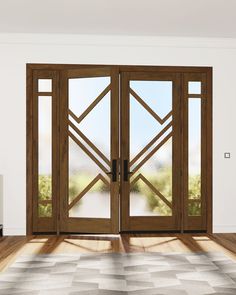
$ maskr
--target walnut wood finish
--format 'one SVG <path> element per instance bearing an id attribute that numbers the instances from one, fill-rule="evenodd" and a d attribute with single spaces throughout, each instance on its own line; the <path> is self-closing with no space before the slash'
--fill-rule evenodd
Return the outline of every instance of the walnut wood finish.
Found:
<path id="1" fill-rule="evenodd" d="M 98 65 L 28 64 L 27 69 L 27 234 L 30 235 L 34 232 L 78 232 L 78 222 L 87 229 L 92 229 L 93 232 L 110 232 L 117 233 L 119 229 L 119 218 L 121 221 L 121 227 L 136 230 L 171 230 L 175 228 L 182 230 L 206 230 L 208 234 L 212 232 L 212 68 L 208 67 L 132 66 Z M 129 206 L 128 194 L 129 190 L 129 183 L 123 183 L 119 188 L 119 182 L 111 183 L 110 188 L 112 196 L 111 207 L 117 209 L 112 211 L 113 217 L 111 223 L 107 224 L 105 219 L 101 219 L 95 224 L 90 220 L 72 220 L 65 226 L 61 226 L 67 222 L 59 208 L 67 208 L 69 202 L 65 197 L 66 185 L 68 181 L 67 170 L 67 139 L 61 134 L 68 134 L 65 118 L 69 115 L 76 121 L 83 119 L 109 90 L 112 94 L 111 107 L 112 116 L 111 125 L 111 133 L 114 137 L 111 141 L 111 159 L 120 159 L 120 165 L 117 165 L 117 176 L 120 168 L 120 179 L 123 180 L 124 159 L 129 159 L 129 131 L 126 127 L 129 121 L 129 105 L 125 101 L 131 91 L 137 101 L 159 121 L 167 120 L 172 114 L 173 120 L 167 125 L 172 128 L 173 140 L 176 144 L 176 148 L 173 154 L 174 194 L 178 197 L 178 201 L 174 199 L 171 205 L 176 213 L 175 218 L 167 217 L 163 219 L 159 218 L 153 223 L 152 218 L 146 217 L 139 219 L 135 218 L 129 222 L 125 216 Z M 37 182 L 38 161 L 37 156 L 37 96 L 52 96 L 53 102 L 53 166 L 52 170 L 53 184 L 53 218 L 38 218 Z M 187 159 L 188 152 L 187 143 L 188 139 L 187 118 L 187 97 L 196 98 L 202 97 L 202 190 L 203 214 L 201 218 L 187 216 Z M 164 80 L 172 78 L 179 82 L 175 85 L 176 93 L 172 112 L 162 119 L 156 116 L 153 111 L 129 86 L 129 80 L 156 80 L 160 78 Z M 65 81 L 69 78 L 101 77 L 99 76 L 111 76 L 111 84 L 101 93 L 81 116 L 77 117 L 68 107 L 65 97 L 68 90 Z M 69 123 L 71 127 L 105 163 L 111 165 L 111 161 L 105 157 L 79 129 L 75 129 L 72 122 Z M 37 83 L 38 78 L 51 78 L 53 82 L 53 92 L 38 92 Z M 186 85 L 189 80 L 202 82 L 202 95 L 195 94 L 188 95 Z M 130 166 L 134 165 L 145 153 L 148 149 L 154 145 L 162 134 L 159 134 L 152 139 L 130 162 Z M 119 139 L 119 121 L 121 125 L 121 136 Z M 119 75 L 122 81 L 119 87 Z M 120 106 L 119 99 L 120 94 L 122 98 Z M 166 126 L 162 133 L 168 130 Z M 117 210 L 120 205 L 121 211 Z"/>
<path id="2" fill-rule="evenodd" d="M 61 118 L 60 120 L 61 130 L 60 134 L 61 138 L 61 188 L 60 192 L 61 196 L 60 215 L 60 230 L 63 232 L 84 232 L 107 233 L 118 232 L 118 215 L 116 211 L 118 207 L 116 203 L 118 199 L 118 177 L 116 181 L 112 181 L 112 176 L 109 175 L 111 181 L 109 184 L 107 178 L 108 169 L 112 170 L 112 163 L 114 160 L 118 161 L 118 127 L 119 127 L 116 121 L 118 117 L 118 76 L 114 69 L 109 67 L 100 67 L 98 68 L 85 68 L 70 70 L 65 70 L 62 72 L 61 83 Z M 111 142 L 110 159 L 107 159 L 103 153 L 85 136 L 87 135 L 83 133 L 68 119 L 68 115 L 71 115 L 76 122 L 79 123 L 90 113 L 109 91 L 111 94 L 111 106 L 110 111 L 111 123 L 110 127 L 111 131 Z M 68 154 L 68 137 L 70 137 L 97 165 L 101 170 L 101 174 L 100 172 L 69 205 L 68 188 L 68 173 L 69 169 Z M 97 97 L 82 114 L 78 118 L 68 107 L 68 81 L 72 78 L 83 78 L 86 77 L 111 77 L 111 82 Z M 110 195 L 110 218 L 77 218 L 69 216 L 69 211 L 95 184 L 98 180 L 102 180 L 108 187 Z M 80 140 L 81 137 L 103 161 L 108 165 L 108 168 L 104 166 L 100 159 L 91 152 Z M 69 125 L 76 133 L 69 130 Z M 117 168 L 116 174 L 118 174 L 118 170 Z"/>
<path id="3" fill-rule="evenodd" d="M 180 135 L 180 129 L 181 125 L 179 124 L 180 114 L 180 91 L 181 79 L 179 73 L 173 73 L 163 72 L 159 73 L 147 72 L 136 72 L 122 72 L 121 75 L 121 117 L 121 138 L 122 140 L 121 151 L 121 230 L 123 231 L 146 231 L 144 230 L 155 231 L 158 227 L 158 230 L 181 230 L 181 210 L 180 203 L 178 200 L 180 193 L 181 175 L 179 173 L 181 154 L 179 149 Z M 157 198 L 159 198 L 164 202 L 172 209 L 172 216 L 130 216 L 130 186 L 133 182 L 131 178 L 126 182 L 124 178 L 124 161 L 128 161 L 132 176 L 139 171 L 139 170 L 171 137 L 172 139 L 173 158 L 172 163 L 173 187 L 172 204 L 167 200 L 150 181 L 149 181 L 141 174 L 136 180 L 140 179 L 155 193 Z M 134 158 L 135 160 L 145 153 L 166 130 L 166 136 L 135 166 L 135 161 L 130 159 L 130 136 L 129 132 L 130 120 L 129 118 L 130 114 L 130 94 L 142 105 L 144 109 L 150 113 L 161 125 L 172 115 L 172 121 L 170 126 L 163 127 L 163 130 Z M 143 81 L 173 81 L 172 106 L 172 110 L 162 119 L 149 107 L 147 103 L 142 100 L 130 87 L 130 80 Z M 173 131 L 167 132 L 171 126 Z M 131 169 L 132 164 L 136 167 Z"/>

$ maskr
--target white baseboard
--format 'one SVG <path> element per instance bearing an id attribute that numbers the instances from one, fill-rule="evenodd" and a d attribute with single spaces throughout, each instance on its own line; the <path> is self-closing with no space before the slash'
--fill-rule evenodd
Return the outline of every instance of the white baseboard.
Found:
<path id="1" fill-rule="evenodd" d="M 236 233 L 236 225 L 216 225 L 214 226 L 213 227 L 213 233 Z"/>
<path id="2" fill-rule="evenodd" d="M 4 228 L 4 225 L 3 227 L 3 236 L 25 236 L 26 234 L 26 229 L 24 228 Z"/>

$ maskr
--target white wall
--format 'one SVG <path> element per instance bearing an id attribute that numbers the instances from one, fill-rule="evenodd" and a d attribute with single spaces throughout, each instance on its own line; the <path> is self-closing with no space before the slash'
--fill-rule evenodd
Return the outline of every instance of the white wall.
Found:
<path id="1" fill-rule="evenodd" d="M 213 123 L 214 127 L 213 184 L 213 218 L 214 232 L 236 232 L 236 191 L 235 187 L 236 175 L 236 135 L 235 131 L 236 121 L 236 39 L 197 39 L 175 38 L 90 36 L 40 35 L 16 35 L 0 34 L 0 173 L 3 177 L 3 219 L 5 235 L 24 235 L 26 226 L 26 134 L 26 63 L 65 63 L 118 64 L 200 66 L 213 66 Z M 226 151 L 230 151 L 232 155 L 231 159 L 224 159 L 222 154 Z"/>

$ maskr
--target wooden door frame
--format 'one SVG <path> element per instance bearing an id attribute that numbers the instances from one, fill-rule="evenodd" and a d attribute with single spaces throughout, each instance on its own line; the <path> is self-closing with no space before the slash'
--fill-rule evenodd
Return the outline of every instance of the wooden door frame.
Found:
<path id="1" fill-rule="evenodd" d="M 76 232 L 76 228 L 81 225 L 80 233 L 88 233 L 92 231 L 94 233 L 119 233 L 119 216 L 117 211 L 115 208 L 119 207 L 119 190 L 118 167 L 117 164 L 115 174 L 116 180 L 112 182 L 112 175 L 109 176 L 111 180 L 109 185 L 110 189 L 110 218 L 90 218 L 80 217 L 72 218 L 68 216 L 68 185 L 69 181 L 68 174 L 69 163 L 68 158 L 69 153 L 68 152 L 69 148 L 68 143 L 69 138 L 68 133 L 68 112 L 69 108 L 68 103 L 69 99 L 68 88 L 68 83 L 69 79 L 78 78 L 105 77 L 110 77 L 110 83 L 108 91 L 110 94 L 111 99 L 110 112 L 110 145 L 110 155 L 109 159 L 110 171 L 112 171 L 112 163 L 114 160 L 118 164 L 119 158 L 119 122 L 118 118 L 119 112 L 119 98 L 118 93 L 119 89 L 118 84 L 119 83 L 118 79 L 119 77 L 116 68 L 105 66 L 107 67 L 101 67 L 85 69 L 70 69 L 61 71 L 60 88 L 60 140 L 60 183 L 61 183 L 59 195 L 60 211 L 60 231 L 63 233 L 72 232 Z M 100 163 L 103 172 L 106 172 L 107 169 Z M 75 113 L 72 118 L 79 123 Z M 92 106 L 92 110 L 96 106 L 91 103 L 88 108 Z M 82 142 L 76 137 L 76 142 Z M 95 156 L 97 163 L 99 163 L 99 159 Z"/>
<path id="2" fill-rule="evenodd" d="M 26 211 L 27 213 L 26 228 L 27 235 L 33 235 L 33 206 L 34 184 L 35 176 L 33 160 L 34 158 L 34 149 L 35 141 L 33 128 L 34 124 L 34 108 L 33 99 L 34 95 L 33 86 L 33 76 L 36 71 L 56 71 L 58 76 L 62 71 L 70 69 L 105 67 L 113 67 L 118 73 L 125 72 L 160 72 L 179 73 L 183 75 L 185 73 L 205 73 L 207 84 L 206 95 L 207 99 L 206 112 L 206 168 L 207 166 L 206 173 L 207 180 L 206 187 L 206 200 L 207 208 L 206 225 L 207 233 L 212 233 L 212 132 L 212 67 L 199 67 L 177 66 L 158 66 L 118 65 L 102 65 L 80 64 L 49 64 L 31 63 L 26 65 L 26 97 L 26 173 Z M 56 225 L 52 228 L 52 233 L 58 233 L 58 225 Z M 59 80 L 56 87 L 56 91 L 59 91 Z M 57 217 L 56 217 L 56 223 L 58 224 Z"/>
<path id="3" fill-rule="evenodd" d="M 179 73 L 161 72 L 156 73 L 152 72 L 121 72 L 121 109 L 121 139 L 122 143 L 121 150 L 121 160 L 120 164 L 121 168 L 121 218 L 121 232 L 144 231 L 146 226 L 149 231 L 154 231 L 157 223 L 159 226 L 159 231 L 181 231 L 181 203 L 177 201 L 177 196 L 181 195 L 180 185 L 181 183 L 181 175 L 179 167 L 181 166 L 182 160 L 181 150 L 179 148 L 181 141 L 181 124 L 178 124 L 180 119 L 181 110 L 180 109 L 180 103 L 181 95 L 180 91 L 181 81 L 181 76 Z M 129 85 L 131 80 L 138 81 L 173 81 L 172 98 L 172 108 L 171 113 L 172 119 L 171 121 L 172 131 L 170 132 L 172 140 L 172 166 L 173 184 L 172 211 L 172 216 L 130 216 L 129 213 L 130 203 L 129 199 L 130 191 L 130 181 L 124 181 L 124 163 L 125 159 L 130 164 L 130 136 L 129 132 L 130 126 L 130 93 L 131 86 Z M 143 104 L 143 110 L 147 110 L 147 106 Z M 145 182 L 149 180 L 143 178 Z M 160 131 L 160 135 L 165 128 L 164 129 Z"/>

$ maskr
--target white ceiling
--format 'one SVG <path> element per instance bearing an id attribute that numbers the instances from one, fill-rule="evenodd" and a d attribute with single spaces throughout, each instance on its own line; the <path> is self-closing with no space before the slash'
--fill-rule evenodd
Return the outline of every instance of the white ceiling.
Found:
<path id="1" fill-rule="evenodd" d="M 5 33 L 54 33 L 77 34 L 131 35 L 174 36 L 211 37 L 231 37 L 236 38 L 236 0 L 0 0 L 0 32 Z"/>

